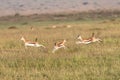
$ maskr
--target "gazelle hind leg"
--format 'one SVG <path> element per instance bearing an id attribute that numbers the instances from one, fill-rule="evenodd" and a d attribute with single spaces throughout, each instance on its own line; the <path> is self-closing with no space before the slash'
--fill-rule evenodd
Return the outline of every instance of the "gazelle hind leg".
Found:
<path id="1" fill-rule="evenodd" d="M 76 41 L 76 44 L 81 44 L 83 42 L 79 41 Z"/>
<path id="2" fill-rule="evenodd" d="M 40 45 L 40 47 L 47 48 L 43 45 Z"/>
<path id="3" fill-rule="evenodd" d="M 52 53 L 56 53 L 54 52 L 58 49 L 54 49 L 53 48 Z"/>
<path id="4" fill-rule="evenodd" d="M 40 44 L 36 44 L 35 46 L 37 47 L 41 47 L 46 48 L 44 45 Z"/>

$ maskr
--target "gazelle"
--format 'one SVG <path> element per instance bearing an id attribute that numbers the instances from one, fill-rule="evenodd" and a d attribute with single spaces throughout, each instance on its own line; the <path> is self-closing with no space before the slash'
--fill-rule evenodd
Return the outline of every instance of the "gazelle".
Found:
<path id="1" fill-rule="evenodd" d="M 23 41 L 26 48 L 29 46 L 36 47 L 40 47 L 47 48 L 41 44 L 40 45 L 37 41 L 37 37 L 35 40 L 35 42 L 32 42 L 27 40 L 23 37 L 20 39 Z"/>
<path id="2" fill-rule="evenodd" d="M 91 38 L 85 39 L 83 39 L 79 34 L 77 38 L 79 41 L 76 42 L 76 44 L 87 44 L 91 43 Z"/>
<path id="3" fill-rule="evenodd" d="M 80 35 L 76 38 L 80 40 L 81 41 L 77 41 L 76 44 L 83 44 L 81 43 L 86 44 L 88 44 L 93 42 L 102 41 L 101 39 L 97 38 L 96 38 L 94 33 L 92 33 L 92 36 L 90 38 L 86 39 L 82 39 L 82 37 Z"/>
<path id="4" fill-rule="evenodd" d="M 54 52 L 61 48 L 64 48 L 65 50 L 66 46 L 64 45 L 66 42 L 66 40 L 64 40 L 60 42 L 56 42 L 53 49 L 52 53 L 56 53 Z"/>

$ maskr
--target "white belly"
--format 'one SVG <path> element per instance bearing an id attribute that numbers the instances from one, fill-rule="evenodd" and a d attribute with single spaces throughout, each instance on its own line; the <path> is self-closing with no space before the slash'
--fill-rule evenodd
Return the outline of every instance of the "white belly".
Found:
<path id="1" fill-rule="evenodd" d="M 91 41 L 77 41 L 76 44 L 87 44 L 91 43 Z"/>
<path id="2" fill-rule="evenodd" d="M 29 46 L 36 47 L 40 47 L 40 45 L 38 44 L 34 44 L 26 43 L 25 46 Z"/>

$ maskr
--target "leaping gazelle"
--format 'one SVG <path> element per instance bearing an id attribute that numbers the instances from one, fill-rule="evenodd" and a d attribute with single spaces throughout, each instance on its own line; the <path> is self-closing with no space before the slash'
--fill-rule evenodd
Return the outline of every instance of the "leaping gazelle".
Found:
<path id="1" fill-rule="evenodd" d="M 60 42 L 56 42 L 52 51 L 52 53 L 56 53 L 54 52 L 61 48 L 64 48 L 65 50 L 66 46 L 64 45 L 66 42 L 66 40 L 64 40 Z"/>
<path id="2" fill-rule="evenodd" d="M 35 42 L 30 42 L 32 41 L 27 40 L 23 37 L 20 39 L 23 41 L 26 48 L 29 46 L 36 47 L 40 47 L 47 48 L 41 44 L 40 45 L 37 41 L 37 39 L 36 37 Z"/>
<path id="3" fill-rule="evenodd" d="M 77 38 L 79 41 L 76 41 L 76 44 L 87 44 L 91 43 L 91 38 L 85 39 L 83 39 L 79 34 Z"/>
<path id="4" fill-rule="evenodd" d="M 91 37 L 87 39 L 83 39 L 80 35 L 78 35 L 77 39 L 81 41 L 77 41 L 76 44 L 88 44 L 94 42 L 98 42 L 103 41 L 101 39 L 97 38 L 96 38 L 94 33 L 93 32 Z"/>

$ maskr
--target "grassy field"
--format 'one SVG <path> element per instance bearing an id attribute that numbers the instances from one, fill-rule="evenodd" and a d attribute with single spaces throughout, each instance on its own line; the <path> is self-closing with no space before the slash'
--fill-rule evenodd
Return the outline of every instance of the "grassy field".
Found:
<path id="1" fill-rule="evenodd" d="M 104 19 L 78 21 L 80 20 L 74 21 L 34 21 L 25 23 L 21 21 L 22 22 L 0 22 L 0 75 L 0 80 L 120 80 L 120 27 L 120 18 L 115 18 L 114 20 Z M 83 36 L 84 38 L 88 38 L 91 35 L 93 31 L 95 33 L 97 37 L 101 38 L 104 41 L 100 43 L 94 43 L 87 45 L 77 45 L 75 44 L 77 35 L 79 34 Z M 20 39 L 24 35 L 28 40 L 32 40 L 33 42 L 36 37 L 38 38 L 38 42 L 46 46 L 47 47 L 47 51 L 45 51 L 41 48 L 36 48 L 30 47 L 26 50 L 23 43 Z M 53 45 L 54 47 L 54 42 L 59 41 L 63 40 L 61 39 L 65 39 L 67 40 L 66 45 L 68 47 L 66 50 L 62 49 L 57 51 L 56 53 L 52 53 Z M 70 25 L 73 27 L 69 28 L 54 28 L 56 29 L 50 28 L 54 25 Z M 11 26 L 15 26 L 19 29 L 9 29 L 7 28 Z M 29 29 L 32 25 L 34 28 L 34 30 Z"/>

